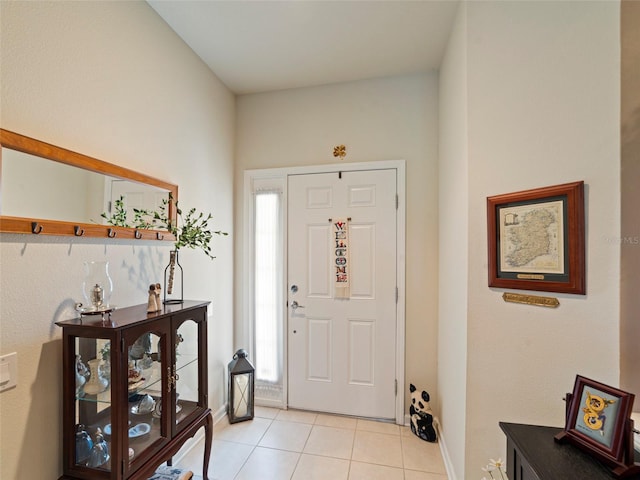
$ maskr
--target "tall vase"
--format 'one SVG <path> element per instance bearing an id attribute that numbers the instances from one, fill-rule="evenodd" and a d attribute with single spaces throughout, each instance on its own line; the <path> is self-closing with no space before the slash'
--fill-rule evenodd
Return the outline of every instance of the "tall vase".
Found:
<path id="1" fill-rule="evenodd" d="M 100 359 L 96 359 L 98 358 L 87 361 L 90 371 L 90 377 L 88 382 L 84 386 L 84 390 L 85 394 L 94 395 L 103 392 L 107 389 L 109 382 L 100 373 Z"/>
<path id="2" fill-rule="evenodd" d="M 84 262 L 84 269 L 83 292 L 86 303 L 86 306 L 96 311 L 100 311 L 108 308 L 113 288 L 113 284 L 108 271 L 109 261 L 92 261 L 90 262 Z"/>
<path id="3" fill-rule="evenodd" d="M 170 258 L 169 263 L 165 269 L 164 276 L 164 304 L 179 304 L 183 303 L 183 269 L 179 263 L 178 254 L 178 250 L 172 250 L 170 253 Z"/>

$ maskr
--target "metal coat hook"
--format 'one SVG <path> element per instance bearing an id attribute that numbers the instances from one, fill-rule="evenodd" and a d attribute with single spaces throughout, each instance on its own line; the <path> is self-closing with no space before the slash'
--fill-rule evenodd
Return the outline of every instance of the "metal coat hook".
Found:
<path id="1" fill-rule="evenodd" d="M 142 235 L 140 231 L 136 229 L 134 233 L 135 238 L 137 239 L 141 239 L 142 237 Z"/>
<path id="2" fill-rule="evenodd" d="M 43 230 L 43 226 L 37 222 L 33 222 L 31 223 L 32 229 L 32 233 L 35 234 L 40 234 Z"/>
<path id="3" fill-rule="evenodd" d="M 164 235 L 159 232 L 156 232 L 156 236 L 157 240 L 163 240 L 164 236 Z"/>
<path id="4" fill-rule="evenodd" d="M 81 227 L 76 225 L 75 227 L 74 225 L 74 232 L 75 236 L 83 236 L 85 232 Z"/>
<path id="5" fill-rule="evenodd" d="M 115 238 L 117 234 L 117 233 L 113 228 L 109 228 L 108 231 L 107 236 L 110 238 Z"/>

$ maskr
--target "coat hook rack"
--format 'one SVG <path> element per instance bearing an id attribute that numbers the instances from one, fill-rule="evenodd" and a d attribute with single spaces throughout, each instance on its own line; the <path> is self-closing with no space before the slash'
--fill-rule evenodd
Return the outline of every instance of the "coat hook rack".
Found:
<path id="1" fill-rule="evenodd" d="M 347 217 L 347 221 L 352 221 L 352 218 L 351 217 Z M 332 218 L 329 218 L 328 221 L 329 222 L 331 223 L 333 221 Z"/>

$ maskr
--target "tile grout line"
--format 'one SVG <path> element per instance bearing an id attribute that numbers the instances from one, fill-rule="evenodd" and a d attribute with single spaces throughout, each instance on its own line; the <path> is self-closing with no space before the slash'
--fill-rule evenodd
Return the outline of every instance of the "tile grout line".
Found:
<path id="1" fill-rule="evenodd" d="M 234 476 L 234 480 L 238 478 L 242 470 L 246 465 L 248 461 L 254 453 L 260 442 L 266 433 L 273 423 L 274 419 L 267 419 L 263 417 L 260 417 L 266 419 L 264 420 L 269 420 L 269 424 L 262 434 L 258 439 L 255 445 L 252 445 L 252 448 L 249 454 L 239 468 L 237 472 Z M 224 428 L 229 428 L 230 424 L 229 426 Z"/>
<path id="2" fill-rule="evenodd" d="M 311 427 L 308 433 L 301 451 L 300 453 L 299 451 L 299 455 L 293 470 L 289 479 L 292 480 L 299 465 L 306 446 L 308 442 L 312 432 L 315 425 L 311 423 Z M 315 423 L 315 418 L 314 421 Z"/>
<path id="3" fill-rule="evenodd" d="M 349 465 L 347 473 L 347 480 L 351 477 L 353 462 L 353 454 L 354 456 L 356 438 L 358 431 L 357 426 L 358 428 L 358 424 L 356 419 L 356 423 L 354 431 L 353 439 L 351 447 L 351 451 L 349 461 Z"/>

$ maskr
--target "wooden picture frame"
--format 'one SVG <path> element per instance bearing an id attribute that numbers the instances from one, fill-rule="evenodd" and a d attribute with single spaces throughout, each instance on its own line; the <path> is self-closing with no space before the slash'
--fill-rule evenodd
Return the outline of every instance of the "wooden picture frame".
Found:
<path id="1" fill-rule="evenodd" d="M 585 269 L 585 226 L 584 181 L 570 183 L 487 197 L 488 263 L 488 285 L 492 287 L 580 294 L 586 294 Z"/>
<path id="2" fill-rule="evenodd" d="M 603 462 L 616 467 L 613 474 L 623 477 L 630 473 L 637 473 L 638 465 L 633 462 L 633 423 L 631 416 L 635 395 L 584 377 L 577 374 L 572 394 L 567 394 L 566 417 L 565 430 L 554 437 L 560 442 L 566 441 L 589 453 Z"/>

